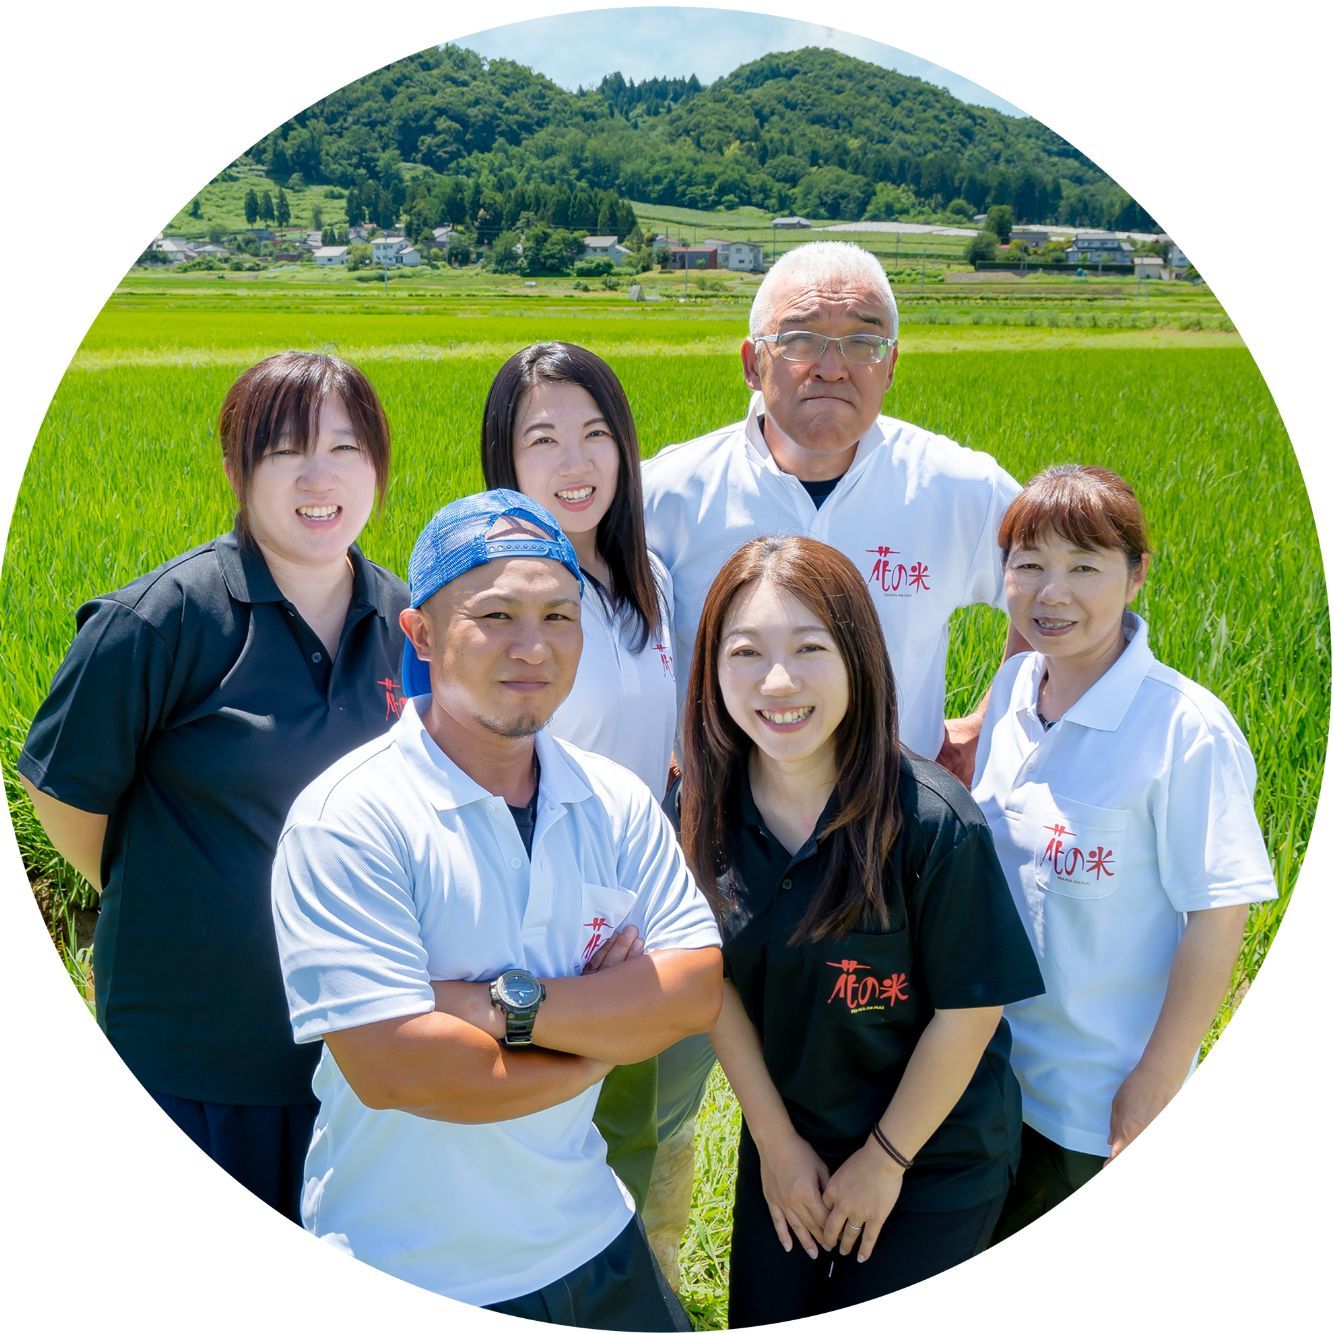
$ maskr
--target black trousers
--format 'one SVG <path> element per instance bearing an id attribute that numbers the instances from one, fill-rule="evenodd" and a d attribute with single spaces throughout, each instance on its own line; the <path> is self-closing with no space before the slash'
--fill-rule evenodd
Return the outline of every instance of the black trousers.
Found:
<path id="1" fill-rule="evenodd" d="M 200 1102 L 149 1091 L 156 1102 L 185 1134 L 226 1172 L 269 1205 L 299 1225 L 305 1159 L 319 1105 L 314 1101 L 283 1106 L 249 1106 Z"/>
<path id="2" fill-rule="evenodd" d="M 649 1248 L 638 1213 L 606 1249 L 563 1277 L 531 1293 L 492 1304 L 485 1308 L 520 1318 L 566 1326 L 607 1330 L 628 1330 L 637 1333 L 689 1333 L 692 1325 L 679 1301 L 669 1287 Z"/>
<path id="3" fill-rule="evenodd" d="M 731 1250 L 729 1327 L 738 1328 L 806 1317 L 844 1308 L 891 1293 L 950 1268 L 986 1248 L 1003 1200 L 999 1197 L 972 1208 L 939 1213 L 893 1209 L 885 1223 L 869 1261 L 858 1264 L 855 1249 L 847 1256 L 821 1251 L 814 1261 L 794 1241 L 791 1253 L 784 1252 L 778 1240 L 762 1190 L 757 1150 L 747 1130 L 742 1128 Z"/>
<path id="4" fill-rule="evenodd" d="M 1031 1223 L 1076 1191 L 1102 1169 L 1107 1158 L 1063 1148 L 1024 1123 L 1022 1130 L 1021 1159 L 1017 1175 L 1007 1197 L 991 1243 L 997 1243 Z"/>

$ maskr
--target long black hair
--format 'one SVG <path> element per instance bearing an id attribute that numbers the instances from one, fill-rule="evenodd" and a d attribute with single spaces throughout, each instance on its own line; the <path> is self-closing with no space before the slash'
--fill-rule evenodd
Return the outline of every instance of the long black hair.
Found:
<path id="1" fill-rule="evenodd" d="M 520 490 L 515 463 L 514 434 L 524 397 L 538 383 L 572 383 L 584 389 L 594 399 L 615 440 L 620 460 L 615 495 L 596 532 L 596 550 L 611 571 L 612 587 L 608 590 L 617 608 L 625 607 L 639 624 L 633 650 L 642 652 L 650 635 L 662 631 L 658 589 L 649 563 L 644 523 L 638 437 L 627 398 L 617 376 L 601 358 L 580 346 L 563 341 L 532 344 L 509 358 L 499 370 L 489 390 L 484 408 L 481 436 L 482 466 L 486 487 Z"/>

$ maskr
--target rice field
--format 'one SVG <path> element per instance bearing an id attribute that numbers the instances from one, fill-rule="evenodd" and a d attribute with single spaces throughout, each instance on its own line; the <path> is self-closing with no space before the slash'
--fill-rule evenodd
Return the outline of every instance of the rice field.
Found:
<path id="1" fill-rule="evenodd" d="M 554 282 L 539 289 L 364 293 L 346 283 L 302 290 L 153 280 L 127 282 L 92 327 L 47 413 L 16 505 L 0 587 L 0 649 L 9 668 L 0 702 L 0 756 L 23 855 L 33 877 L 55 882 L 57 903 L 86 903 L 86 890 L 51 854 L 14 783 L 14 762 L 28 722 L 70 640 L 75 606 L 230 526 L 232 499 L 220 472 L 213 422 L 227 386 L 247 363 L 282 347 L 328 347 L 362 363 L 383 397 L 394 432 L 394 474 L 383 512 L 373 518 L 361 545 L 372 558 L 401 571 L 423 519 L 448 499 L 479 487 L 478 434 L 483 397 L 499 361 L 529 340 L 557 336 L 584 343 L 608 358 L 627 387 L 646 454 L 740 417 L 748 400 L 734 353 L 744 327 L 745 289 L 701 301 L 631 304 L 618 292 L 574 293 Z M 1330 671 L 1327 596 L 1309 502 L 1281 420 L 1254 363 L 1212 299 L 1172 294 L 1173 310 L 1125 295 L 984 301 L 972 291 L 941 302 L 936 287 L 925 305 L 904 293 L 903 355 L 885 410 L 992 453 L 1020 480 L 1054 461 L 1095 462 L 1115 468 L 1137 486 L 1147 510 L 1156 558 L 1140 603 L 1158 655 L 1223 698 L 1249 739 L 1259 772 L 1258 807 L 1282 898 L 1253 911 L 1237 979 L 1239 992 L 1263 959 L 1295 883 L 1312 822 L 1327 740 Z M 684 1259 L 687 1301 L 701 1326 L 720 1326 L 717 1299 L 728 1219 L 726 1154 L 713 1147 L 697 1182 L 695 1219 Z M 976 608 L 957 618 L 948 670 L 951 713 L 969 710 L 984 691 L 1004 638 L 1002 617 Z M 735 1107 L 722 1087 L 711 1100 L 710 1124 L 734 1132 Z"/>

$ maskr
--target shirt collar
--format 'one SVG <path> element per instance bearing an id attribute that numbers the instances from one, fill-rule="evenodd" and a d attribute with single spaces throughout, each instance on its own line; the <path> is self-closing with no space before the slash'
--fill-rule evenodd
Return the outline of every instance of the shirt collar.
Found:
<path id="1" fill-rule="evenodd" d="M 1128 641 L 1122 653 L 1100 678 L 1063 715 L 1062 721 L 1113 733 L 1119 728 L 1145 677 L 1155 660 L 1148 645 L 1148 627 L 1141 617 L 1126 609 L 1122 623 Z M 1031 708 L 1035 714 L 1037 690 L 1045 667 L 1039 654 L 1035 654 L 1031 675 Z"/>
<path id="2" fill-rule="evenodd" d="M 763 435 L 760 419 L 764 412 L 764 401 L 762 393 L 756 390 L 752 394 L 743 434 L 748 453 L 757 464 L 779 475 L 786 475 L 773 458 Z M 855 455 L 847 471 L 840 480 L 847 478 L 861 469 L 875 451 L 886 443 L 878 415 L 858 443 Z"/>
<path id="3" fill-rule="evenodd" d="M 777 841 L 769 829 L 754 800 L 746 763 L 742 766 L 736 797 L 736 810 L 742 823 L 755 829 L 776 845 Z M 816 823 L 815 830 L 793 857 L 793 861 L 803 859 L 812 854 L 819 839 L 840 808 L 836 787 L 828 800 Z"/>
<path id="4" fill-rule="evenodd" d="M 444 753 L 424 727 L 423 716 L 430 703 L 429 694 L 409 699 L 392 731 L 392 737 L 418 781 L 418 788 L 425 799 L 438 811 L 456 810 L 478 802 L 493 802 L 501 799 L 481 786 Z M 591 798 L 592 792 L 567 755 L 546 728 L 535 737 L 538 762 L 540 766 L 539 804 L 569 804 Z"/>
<path id="5" fill-rule="evenodd" d="M 228 593 L 234 600 L 248 604 L 283 603 L 288 600 L 277 585 L 261 552 L 255 544 L 245 537 L 238 518 L 232 530 L 215 541 L 214 548 Z M 382 581 L 354 543 L 347 552 L 353 573 L 352 607 L 369 606 L 384 619 L 393 613 L 386 599 Z"/>

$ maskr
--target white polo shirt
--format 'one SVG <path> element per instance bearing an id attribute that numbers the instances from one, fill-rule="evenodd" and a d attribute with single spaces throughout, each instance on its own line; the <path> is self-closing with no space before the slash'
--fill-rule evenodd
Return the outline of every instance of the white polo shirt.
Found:
<path id="1" fill-rule="evenodd" d="M 694 440 L 666 448 L 642 467 L 648 540 L 673 579 L 676 675 L 682 699 L 704 600 L 716 574 L 738 547 L 757 536 L 806 534 L 833 546 L 849 557 L 865 577 L 882 624 L 897 684 L 901 741 L 932 760 L 944 740 L 945 671 L 950 617 L 960 607 L 982 602 L 1004 609 L 1002 569 L 995 535 L 1001 518 L 1020 488 L 989 456 L 896 419 L 880 416 L 859 443 L 852 465 L 818 510 L 798 478 L 780 470 L 765 444 L 759 422 L 763 396 L 754 394 L 747 420 Z"/>
<path id="2" fill-rule="evenodd" d="M 415 698 L 389 733 L 347 755 L 306 789 L 291 810 L 278 848 L 273 877 L 273 917 L 296 1041 L 315 1041 L 330 1032 L 433 1010 L 432 979 L 488 980 L 513 965 L 550 978 L 577 974 L 597 940 L 624 923 L 636 924 L 649 950 L 719 946 L 713 915 L 687 872 L 674 832 L 649 790 L 619 766 L 539 733 L 540 784 L 531 862 L 503 799 L 484 790 L 447 759 L 419 720 L 429 698 Z M 312 1082 L 321 1103 L 307 1160 L 301 1213 L 306 1229 L 364 1261 L 418 1286 L 473 1304 L 489 1304 L 538 1289 L 593 1258 L 617 1236 L 632 1216 L 632 1201 L 605 1162 L 605 1145 L 591 1122 L 600 1085 L 542 1112 L 491 1124 L 454 1124 L 363 1106 L 325 1049 Z"/>
<path id="3" fill-rule="evenodd" d="M 588 585 L 581 601 L 583 645 L 574 686 L 549 723 L 552 734 L 577 746 L 612 759 L 635 773 L 659 800 L 665 793 L 676 724 L 677 703 L 670 624 L 671 580 L 662 563 L 650 553 L 649 560 L 659 593 L 660 630 L 651 633 L 641 649 L 634 649 L 638 620 L 613 613 L 596 587 Z"/>
<path id="4" fill-rule="evenodd" d="M 1013 1038 L 1012 1063 L 1022 1089 L 1024 1120 L 1041 1134 L 1074 1151 L 1107 1157 L 1111 1102 L 1123 1080 L 1137 1063 L 1157 1021 L 1187 913 L 1274 898 L 1277 892 L 1253 804 L 1256 770 L 1246 742 L 1225 706 L 1208 691 L 1153 658 L 1144 621 L 1126 612 L 1128 643 L 1119 659 L 1048 732 L 1036 716 L 1037 690 L 1046 665 L 1040 653 L 1020 653 L 1003 664 L 993 684 L 979 744 L 973 795 L 988 820 L 1002 865 L 1042 969 L 1046 994 L 1005 1007 Z"/>

